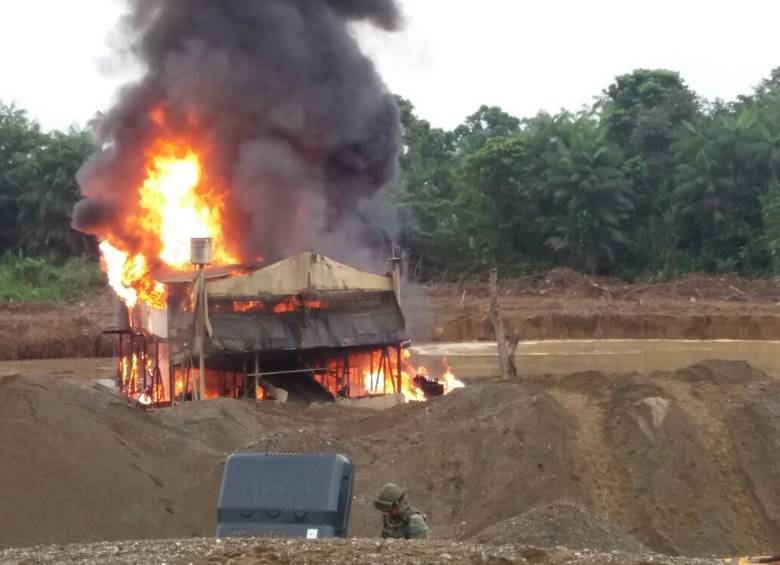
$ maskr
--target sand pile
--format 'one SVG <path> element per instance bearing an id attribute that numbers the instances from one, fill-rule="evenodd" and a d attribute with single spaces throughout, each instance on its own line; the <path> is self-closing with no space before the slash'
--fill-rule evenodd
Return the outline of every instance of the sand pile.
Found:
<path id="1" fill-rule="evenodd" d="M 204 533 L 202 527 L 213 515 L 214 487 L 202 491 L 202 485 L 218 481 L 220 456 L 203 448 L 179 431 L 160 425 L 146 414 L 116 399 L 110 394 L 41 377 L 7 377 L 0 380 L 0 482 L 0 546 L 142 537 L 185 536 Z"/>
<path id="2" fill-rule="evenodd" d="M 378 413 L 330 405 L 290 406 L 225 399 L 146 413 L 129 407 L 107 393 L 47 378 L 10 377 L 0 382 L 0 547 L 77 541 L 208 536 L 214 532 L 216 499 L 224 456 L 236 450 L 345 452 L 354 459 L 357 471 L 350 534 L 361 538 L 378 535 L 380 520 L 370 501 L 384 482 L 392 480 L 406 486 L 410 500 L 428 515 L 432 538 L 576 545 L 589 538 L 596 547 L 632 547 L 626 535 L 654 551 L 694 555 L 762 554 L 780 547 L 780 497 L 776 487 L 780 466 L 770 455 L 780 444 L 780 383 L 743 364 L 714 362 L 653 376 L 587 374 L 477 384 L 426 404 L 409 404 Z"/>
<path id="3" fill-rule="evenodd" d="M 629 553 L 642 553 L 648 551 L 645 547 L 623 532 L 611 525 L 591 510 L 581 505 L 560 501 L 533 509 L 517 517 L 490 526 L 472 538 L 473 542 L 497 545 L 516 544 L 542 548 L 552 548 L 560 546 L 575 550 L 586 549 L 597 551 L 619 551 Z"/>

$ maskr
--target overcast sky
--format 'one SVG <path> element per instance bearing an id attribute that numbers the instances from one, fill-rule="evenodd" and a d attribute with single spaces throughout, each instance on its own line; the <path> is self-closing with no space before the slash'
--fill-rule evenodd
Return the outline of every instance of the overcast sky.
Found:
<path id="1" fill-rule="evenodd" d="M 705 97 L 730 99 L 748 91 L 780 63 L 777 26 L 780 21 L 780 1 L 763 0 L 403 0 L 408 23 L 403 31 L 394 35 L 358 30 L 364 49 L 374 58 L 390 88 L 413 101 L 420 115 L 439 126 L 453 128 L 482 104 L 499 105 L 519 117 L 532 115 L 541 109 L 554 112 L 562 108 L 575 110 L 592 101 L 617 75 L 639 67 L 677 69 L 693 89 Z M 133 74 L 132 66 L 111 64 L 111 31 L 122 10 L 122 0 L 3 0 L 0 21 L 0 101 L 17 103 L 48 128 L 67 128 L 71 123 L 83 124 L 97 112 L 110 106 L 119 86 Z"/>

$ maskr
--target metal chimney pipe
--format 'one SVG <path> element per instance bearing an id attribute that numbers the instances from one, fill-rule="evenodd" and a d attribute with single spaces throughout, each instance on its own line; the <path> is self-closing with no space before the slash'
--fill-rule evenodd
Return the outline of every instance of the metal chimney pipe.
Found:
<path id="1" fill-rule="evenodd" d="M 402 276 L 401 269 L 402 255 L 398 253 L 395 245 L 392 245 L 392 256 L 388 261 L 392 267 L 392 273 L 391 275 L 395 294 L 398 305 L 401 306 L 401 280 Z"/>

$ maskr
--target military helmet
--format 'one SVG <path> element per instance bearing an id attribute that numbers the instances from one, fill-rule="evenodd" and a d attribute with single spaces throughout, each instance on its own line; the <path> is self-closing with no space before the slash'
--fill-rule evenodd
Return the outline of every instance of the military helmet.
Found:
<path id="1" fill-rule="evenodd" d="M 392 509 L 393 505 L 401 503 L 404 498 L 405 494 L 404 490 L 396 484 L 392 483 L 388 483 L 383 486 L 374 502 L 375 507 L 382 512 L 388 512 Z"/>

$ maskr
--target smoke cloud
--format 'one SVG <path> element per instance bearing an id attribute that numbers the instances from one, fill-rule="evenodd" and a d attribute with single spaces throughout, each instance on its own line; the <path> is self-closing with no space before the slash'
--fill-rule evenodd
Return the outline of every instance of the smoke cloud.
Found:
<path id="1" fill-rule="evenodd" d="M 246 258 L 261 255 L 270 261 L 308 248 L 349 259 L 367 233 L 377 234 L 383 218 L 366 212 L 395 178 L 401 143 L 399 109 L 375 70 L 347 29 L 350 22 L 363 21 L 389 31 L 397 29 L 402 18 L 395 0 L 133 0 L 124 23 L 133 42 L 131 48 L 148 69 L 141 80 L 123 90 L 118 104 L 94 124 L 101 150 L 82 167 L 77 179 L 86 198 L 74 210 L 73 227 L 103 237 L 109 233 L 129 250 L 138 251 L 146 244 L 135 223 L 128 220 L 138 208 L 138 189 L 145 175 L 145 152 L 162 134 L 198 140 L 197 145 L 209 148 L 204 155 L 209 180 L 227 186 L 225 239 Z M 152 115 L 162 110 L 166 117 L 163 127 Z"/>

